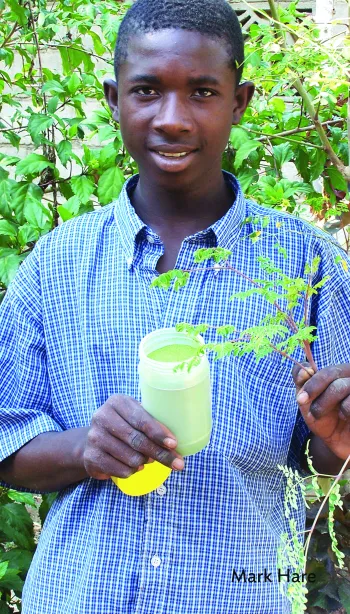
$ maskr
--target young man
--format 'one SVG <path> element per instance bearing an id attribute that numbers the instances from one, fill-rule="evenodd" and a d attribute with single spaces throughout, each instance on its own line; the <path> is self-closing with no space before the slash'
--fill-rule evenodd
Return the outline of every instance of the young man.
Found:
<path id="1" fill-rule="evenodd" d="M 238 125 L 254 92 L 253 83 L 240 83 L 243 60 L 242 34 L 234 12 L 224 0 L 138 0 L 127 14 L 120 28 L 116 52 L 116 81 L 105 80 L 105 93 L 115 121 L 119 122 L 125 145 L 139 166 L 139 174 L 127 181 L 119 198 L 105 208 L 68 222 L 40 240 L 22 265 L 2 304 L 1 444 L 0 475 L 5 484 L 41 492 L 60 491 L 46 521 L 23 593 L 23 614 L 200 614 L 279 614 L 291 610 L 279 591 L 276 554 L 280 536 L 287 527 L 283 509 L 284 483 L 277 465 L 302 463 L 302 448 L 309 435 L 315 466 L 328 473 L 338 471 L 349 454 L 350 370 L 347 337 L 350 276 L 333 262 L 337 249 L 298 218 L 271 211 L 271 227 L 289 256 L 285 260 L 268 237 L 255 245 L 248 239 L 252 225 L 241 223 L 247 216 L 266 215 L 266 210 L 244 199 L 237 179 L 221 170 L 221 159 L 233 123 Z M 212 362 L 213 430 L 208 448 L 184 461 L 176 451 L 176 440 L 167 428 L 150 417 L 140 405 L 137 370 L 139 341 L 150 331 L 185 321 L 212 324 L 204 339 L 215 341 L 215 326 L 230 322 L 239 330 L 260 321 L 272 308 L 263 298 L 240 303 L 228 300 L 234 292 L 249 288 L 249 282 L 228 271 L 199 271 L 178 294 L 148 287 L 158 274 L 172 268 L 191 268 L 196 249 L 216 246 L 232 250 L 231 264 L 253 278 L 262 274 L 255 259 L 261 254 L 269 256 L 290 275 L 303 276 L 305 265 L 318 253 L 321 257 L 320 275 L 331 275 L 311 307 L 311 321 L 317 325 L 319 338 L 312 346 L 320 371 L 311 377 L 302 370 L 291 375 L 291 365 L 276 354 L 257 362 L 249 355 Z M 128 477 L 150 458 L 175 469 L 161 489 L 143 497 L 126 497 L 110 479 L 110 475 Z M 304 513 L 302 506 L 294 513 L 299 529 L 303 531 Z M 256 574 L 256 583 L 244 582 L 248 574 Z M 303 387 L 304 394 L 297 404 L 295 393 Z M 283 232 L 276 229 L 276 222 L 283 222 Z M 303 361 L 301 350 L 294 357 Z"/>

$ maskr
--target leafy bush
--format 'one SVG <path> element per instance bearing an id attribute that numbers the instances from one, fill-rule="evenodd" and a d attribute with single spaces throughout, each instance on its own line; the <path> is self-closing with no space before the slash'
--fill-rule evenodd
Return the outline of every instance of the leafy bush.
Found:
<path id="1" fill-rule="evenodd" d="M 8 490 L 0 487 L 0 614 L 15 612 L 14 608 L 20 608 L 20 600 L 25 577 L 29 568 L 36 546 L 38 530 L 34 523 L 35 517 L 43 523 L 56 494 L 51 494 L 35 499 L 32 494 Z M 31 514 L 28 509 L 32 510 Z"/>

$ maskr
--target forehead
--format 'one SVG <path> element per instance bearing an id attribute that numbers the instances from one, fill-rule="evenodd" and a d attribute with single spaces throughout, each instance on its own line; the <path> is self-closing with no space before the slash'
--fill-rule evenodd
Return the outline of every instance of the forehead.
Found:
<path id="1" fill-rule="evenodd" d="M 223 76 L 233 72 L 229 65 L 230 58 L 226 41 L 218 38 L 213 38 L 201 33 L 178 29 L 166 29 L 132 36 L 128 42 L 127 57 L 121 68 L 120 72 L 125 77 L 129 77 L 135 72 L 139 73 L 146 68 L 153 73 L 165 70 L 174 74 L 179 72 L 194 73 L 198 70 L 207 73 L 212 73 L 217 76 L 218 71 Z"/>

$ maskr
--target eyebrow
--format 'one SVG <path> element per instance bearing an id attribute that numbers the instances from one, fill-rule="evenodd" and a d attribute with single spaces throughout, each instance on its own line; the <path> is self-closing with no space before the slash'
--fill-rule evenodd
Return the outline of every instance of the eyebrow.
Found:
<path id="1" fill-rule="evenodd" d="M 192 86 L 209 85 L 220 86 L 220 82 L 214 77 L 210 75 L 201 75 L 201 76 L 189 78 L 187 84 Z M 129 79 L 129 83 L 135 83 L 142 82 L 146 83 L 151 84 L 161 85 L 161 79 L 155 75 L 147 74 L 139 74 L 134 76 Z"/>

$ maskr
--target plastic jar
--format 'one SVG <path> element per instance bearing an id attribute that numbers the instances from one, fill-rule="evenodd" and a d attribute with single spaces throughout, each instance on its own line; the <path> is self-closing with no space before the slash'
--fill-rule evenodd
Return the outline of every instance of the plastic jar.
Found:
<path id="1" fill-rule="evenodd" d="M 141 404 L 152 416 L 165 425 L 173 432 L 177 439 L 178 443 L 176 450 L 183 456 L 193 455 L 203 449 L 209 441 L 212 425 L 210 367 L 207 355 L 201 355 L 199 366 L 193 366 L 189 373 L 186 366 L 182 371 L 174 372 L 174 367 L 185 360 L 181 359 L 174 362 L 165 362 L 153 359 L 148 356 L 156 350 L 170 346 L 186 345 L 194 348 L 194 353 L 199 346 L 204 344 L 203 338 L 199 335 L 194 339 L 185 333 L 177 332 L 175 328 L 164 328 L 152 332 L 143 338 L 139 347 L 139 356 L 140 360 L 138 368 L 141 394 Z"/>

